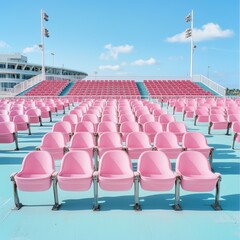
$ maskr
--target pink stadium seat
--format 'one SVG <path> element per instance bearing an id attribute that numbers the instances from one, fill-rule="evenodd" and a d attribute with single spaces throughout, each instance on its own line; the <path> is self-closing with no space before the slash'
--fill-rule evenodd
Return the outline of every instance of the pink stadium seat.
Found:
<path id="1" fill-rule="evenodd" d="M 173 132 L 177 137 L 179 143 L 182 142 L 183 135 L 187 132 L 187 130 L 186 125 L 182 122 L 177 122 L 176 121 L 168 123 L 167 128 L 167 132 Z"/>
<path id="2" fill-rule="evenodd" d="M 143 128 L 143 132 L 145 132 L 148 136 L 150 140 L 151 143 L 155 142 L 154 141 L 154 139 L 156 134 L 163 131 L 162 128 L 162 126 L 160 122 L 146 122 L 145 124 L 144 122 Z"/>
<path id="3" fill-rule="evenodd" d="M 59 187 L 59 188 L 65 191 L 86 191 L 90 189 L 92 184 L 93 171 L 93 164 L 92 160 L 87 152 L 83 151 L 72 151 L 65 154 L 62 160 L 61 165 L 59 172 L 55 175 L 54 182 L 54 192 L 56 195 L 55 199 L 57 199 L 57 202 L 55 202 L 55 209 L 53 210 L 57 210 L 61 207 L 58 201 L 57 190 L 57 182 Z"/>
<path id="4" fill-rule="evenodd" d="M 42 126 L 42 123 L 41 110 L 37 108 L 33 109 L 30 109 L 26 111 L 26 115 L 28 115 L 29 119 L 29 123 L 40 123 L 40 126 Z"/>
<path id="5" fill-rule="evenodd" d="M 158 122 L 160 122 L 162 126 L 163 131 L 166 131 L 167 129 L 167 125 L 170 121 L 171 122 L 175 121 L 175 117 L 173 115 L 169 114 L 162 114 L 164 115 L 160 115 L 158 119 Z"/>
<path id="6" fill-rule="evenodd" d="M 202 153 L 205 157 L 209 157 L 210 165 L 212 165 L 212 161 L 214 148 L 210 147 L 207 142 L 207 140 L 203 134 L 199 132 L 188 132 L 184 134 L 182 142 L 183 148 L 188 151 L 198 151 Z"/>
<path id="7" fill-rule="evenodd" d="M 139 132 L 140 130 L 139 124 L 137 122 L 133 121 L 125 121 L 127 122 L 123 122 L 120 126 L 120 132 L 122 137 L 122 141 L 125 142 L 127 137 L 129 133 L 134 132 Z"/>
<path id="8" fill-rule="evenodd" d="M 49 152 L 54 160 L 58 160 L 62 159 L 63 156 L 67 150 L 65 143 L 65 139 L 63 134 L 60 132 L 49 132 L 45 134 L 42 139 L 41 144 L 40 146 L 36 148 L 36 150 L 45 151 Z"/>
<path id="9" fill-rule="evenodd" d="M 100 158 L 101 158 L 103 154 L 107 151 L 112 150 L 122 150 L 122 141 L 120 136 L 119 133 L 115 132 L 106 132 L 101 134 L 98 140 L 98 153 Z"/>
<path id="10" fill-rule="evenodd" d="M 147 151 L 143 153 L 142 153 L 140 157 L 138 162 L 138 166 L 137 170 L 140 174 L 140 184 L 142 189 L 150 191 L 168 191 L 172 189 L 175 183 L 176 177 L 176 176 L 172 170 L 171 164 L 169 160 L 165 154 L 163 152 L 159 151 Z"/>
<path id="11" fill-rule="evenodd" d="M 32 151 L 26 155 L 23 161 L 21 170 L 17 173 L 13 173 L 10 178 L 14 185 L 14 193 L 15 209 L 20 209 L 23 205 L 19 202 L 18 189 L 22 191 L 31 192 L 39 192 L 48 190 L 51 186 L 52 182 L 52 176 L 54 172 L 54 164 L 53 160 L 51 156 L 48 152 L 44 151 Z"/>
<path id="12" fill-rule="evenodd" d="M 31 135 L 31 129 L 29 121 L 29 117 L 25 114 L 21 115 L 16 115 L 13 119 L 13 121 L 15 124 L 17 131 L 24 131 L 28 130 L 29 135 Z"/>
<path id="13" fill-rule="evenodd" d="M 1 114 L 0 117 L 0 122 L 10 122 L 11 120 L 9 115 L 7 114 Z"/>
<path id="14" fill-rule="evenodd" d="M 232 149 L 234 149 L 235 143 L 236 142 L 240 142 L 240 121 L 238 122 L 233 122 L 232 126 L 232 130 L 234 135 L 233 138 Z"/>
<path id="15" fill-rule="evenodd" d="M 74 132 L 75 130 L 76 125 L 79 123 L 79 120 L 77 115 L 75 114 L 66 114 L 68 115 L 64 115 L 62 118 L 62 121 L 68 121 L 71 125 L 71 132 Z"/>
<path id="16" fill-rule="evenodd" d="M 70 151 L 82 150 L 87 152 L 92 160 L 93 157 L 95 144 L 94 146 L 94 139 L 92 134 L 88 132 L 76 132 L 73 136 L 70 143 L 69 150 Z"/>
<path id="17" fill-rule="evenodd" d="M 161 133 L 157 133 L 154 140 L 154 146 L 155 150 L 159 151 L 164 152 L 169 159 L 176 159 L 178 156 L 183 150 L 181 146 L 179 145 L 177 137 L 174 133 L 170 132 L 159 132 Z"/>
<path id="18" fill-rule="evenodd" d="M 205 106 L 201 106 L 203 107 L 198 107 L 195 111 L 194 127 L 195 125 L 196 127 L 196 123 L 199 122 L 208 122 L 209 120 L 209 111 L 207 107 Z"/>
<path id="19" fill-rule="evenodd" d="M 64 135 L 65 143 L 66 145 L 70 140 L 72 135 L 73 135 L 72 131 L 72 127 L 70 122 L 66 121 L 59 121 L 54 124 L 52 128 L 52 132 L 60 132 Z"/>
<path id="20" fill-rule="evenodd" d="M 10 143 L 15 142 L 16 148 L 15 150 L 19 150 L 18 144 L 18 140 L 16 127 L 14 123 L 12 122 L 0 122 L 0 143 Z"/>
<path id="21" fill-rule="evenodd" d="M 126 149 L 128 154 L 131 159 L 138 159 L 142 152 L 152 150 L 152 146 L 151 146 L 149 138 L 147 134 L 143 132 L 132 132 L 128 134 L 126 140 Z"/>
<path id="22" fill-rule="evenodd" d="M 216 187 L 215 203 L 211 206 L 216 210 L 221 210 L 221 207 L 219 203 L 219 192 L 221 177 L 220 173 L 212 173 L 210 165 L 207 159 L 202 153 L 194 151 L 187 151 L 180 154 L 176 162 L 176 173 L 180 175 L 176 186 L 175 203 L 175 207 L 174 205 L 175 210 L 180 210 L 181 208 L 179 204 L 180 196 L 179 198 L 180 189 L 180 185 L 185 191 L 198 192 L 208 192 L 214 190 Z"/>
<path id="23" fill-rule="evenodd" d="M 131 189 L 133 184 L 134 176 L 130 159 L 127 153 L 123 151 L 118 151 L 109 151 L 105 153 L 100 160 L 99 164 L 99 168 L 98 172 L 95 172 L 93 177 L 94 181 L 94 210 L 99 210 L 98 195 L 98 182 L 101 189 L 107 191 L 126 191 Z"/>
<path id="24" fill-rule="evenodd" d="M 223 114 L 219 113 L 217 114 L 210 114 L 209 117 L 209 123 L 208 134 L 211 134 L 211 131 L 212 129 L 217 130 L 226 130 L 226 135 L 228 135 L 229 129 L 228 125 L 229 125 L 227 120 L 225 118 Z"/>

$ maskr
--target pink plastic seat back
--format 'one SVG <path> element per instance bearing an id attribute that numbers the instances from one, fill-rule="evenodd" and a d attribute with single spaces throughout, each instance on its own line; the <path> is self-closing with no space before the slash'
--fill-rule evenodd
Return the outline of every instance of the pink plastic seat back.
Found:
<path id="1" fill-rule="evenodd" d="M 118 123 L 118 119 L 116 115 L 112 114 L 104 114 L 102 117 L 101 121 L 103 122 L 108 121 L 110 121 L 117 124 Z"/>
<path id="2" fill-rule="evenodd" d="M 235 139 L 236 142 L 240 142 L 240 122 L 233 122 L 232 127 L 233 134 L 234 132 L 236 134 Z"/>
<path id="3" fill-rule="evenodd" d="M 128 134 L 132 132 L 139 132 L 140 130 L 139 124 L 137 122 L 133 121 L 125 121 L 127 122 L 123 122 L 120 126 L 120 132 L 122 135 L 122 141 L 125 142 Z"/>
<path id="4" fill-rule="evenodd" d="M 32 123 L 38 123 L 42 120 L 40 120 L 41 116 L 41 110 L 37 108 L 33 109 L 30 109 L 26 111 L 26 116 L 27 114 L 29 118 L 29 122 Z"/>
<path id="5" fill-rule="evenodd" d="M 99 138 L 98 140 L 98 144 L 99 156 L 100 158 L 106 151 L 113 150 L 122 150 L 122 143 L 121 136 L 116 132 L 108 132 L 106 133 L 102 133 Z"/>
<path id="6" fill-rule="evenodd" d="M 184 134 L 182 143 L 183 147 L 187 149 L 188 150 L 193 150 L 202 152 L 206 157 L 208 157 L 211 149 L 212 148 L 208 146 L 207 140 L 203 134 L 199 132 L 188 132 Z"/>
<path id="7" fill-rule="evenodd" d="M 5 114 L 1 114 L 0 117 L 0 122 L 10 122 L 11 120 L 9 115 Z"/>
<path id="8" fill-rule="evenodd" d="M 78 151 L 72 151 L 65 154 L 62 160 L 60 170 L 58 174 L 58 184 L 61 189 L 67 191 L 86 191 L 91 188 L 92 183 L 93 167 L 93 162 L 89 155 L 86 151 L 82 151 L 80 150 Z"/>
<path id="9" fill-rule="evenodd" d="M 129 133 L 126 139 L 126 145 L 127 151 L 131 159 L 138 159 L 141 153 L 148 150 L 152 150 L 152 145 L 151 147 L 150 141 L 148 135 L 144 132 L 131 132 L 133 133 Z"/>
<path id="10" fill-rule="evenodd" d="M 0 143 L 11 143 L 15 141 L 13 134 L 14 133 L 16 133 L 16 128 L 14 123 L 12 122 L 0 122 Z"/>
<path id="11" fill-rule="evenodd" d="M 104 190 L 111 191 L 126 191 L 131 189 L 133 184 L 133 176 L 132 166 L 131 162 L 127 153 L 123 151 L 108 151 L 104 153 L 99 162 L 99 183 L 100 187 Z"/>
<path id="12" fill-rule="evenodd" d="M 176 159 L 178 156 L 182 151 L 182 147 L 179 145 L 177 137 L 174 133 L 170 132 L 161 132 L 156 134 L 154 141 L 154 147 L 159 151 L 160 151 L 164 152 L 167 156 L 168 158 L 172 159 Z"/>
<path id="13" fill-rule="evenodd" d="M 40 148 L 41 151 L 48 151 L 51 155 L 54 160 L 61 159 L 63 156 L 65 152 L 65 140 L 64 135 L 60 132 L 48 132 L 50 133 L 46 133 L 43 137 L 42 142 L 39 148 Z"/>
<path id="14" fill-rule="evenodd" d="M 28 128 L 29 121 L 29 117 L 25 114 L 26 115 L 17 115 L 13 118 L 13 122 L 15 123 L 17 131 L 23 131 L 28 130 L 29 126 Z"/>
<path id="15" fill-rule="evenodd" d="M 118 131 L 117 126 L 117 124 L 113 122 L 109 121 L 103 121 L 105 122 L 101 122 L 98 124 L 97 131 L 98 133 L 111 132 L 116 132 Z"/>
<path id="16" fill-rule="evenodd" d="M 179 122 L 173 121 L 175 122 L 171 122 L 167 124 L 167 132 L 172 132 L 177 136 L 178 142 L 182 142 L 183 135 L 187 132 L 187 130 L 186 126 L 183 122 Z"/>
<path id="17" fill-rule="evenodd" d="M 143 125 L 144 123 L 149 122 L 154 122 L 155 120 L 154 116 L 151 114 L 142 114 L 144 115 L 140 115 L 138 119 L 139 124 Z"/>
<path id="18" fill-rule="evenodd" d="M 72 134 L 72 127 L 70 122 L 66 121 L 61 121 L 56 123 L 55 123 L 52 128 L 52 131 L 55 132 L 61 132 L 64 136 L 65 140 L 65 144 L 70 141 L 70 137 Z"/>
<path id="19" fill-rule="evenodd" d="M 212 129 L 227 129 L 228 127 L 228 122 L 225 118 L 223 114 L 211 114 L 209 117 L 209 121 L 212 122 Z"/>
<path id="20" fill-rule="evenodd" d="M 87 132 L 94 133 L 94 124 L 92 122 L 88 121 L 84 121 L 80 122 L 76 125 L 75 130 L 75 132 Z"/>
<path id="21" fill-rule="evenodd" d="M 164 115 L 160 115 L 158 119 L 158 122 L 160 122 L 162 126 L 164 132 L 165 130 L 166 132 L 167 126 L 167 125 L 170 121 L 171 122 L 175 121 L 175 117 L 173 115 L 169 114 L 162 114 Z"/>
<path id="22" fill-rule="evenodd" d="M 202 153 L 194 151 L 187 151 L 182 153 L 181 153 L 176 161 L 176 172 L 183 177 L 181 177 L 181 186 L 184 190 L 191 191 L 201 192 L 212 191 L 216 186 L 216 184 L 218 180 L 219 174 L 215 173 L 217 174 L 212 173 L 210 165 L 208 160 Z"/>
<path id="23" fill-rule="evenodd" d="M 146 122 L 145 124 L 144 122 L 143 128 L 143 132 L 145 132 L 148 136 L 150 140 L 150 142 L 154 142 L 155 135 L 159 132 L 160 132 L 164 131 L 162 130 L 162 126 L 161 123 L 157 122 Z"/>
<path id="24" fill-rule="evenodd" d="M 78 116 L 75 114 L 67 114 L 69 115 L 65 115 L 62 117 L 62 121 L 68 121 L 71 125 L 71 132 L 74 132 L 75 128 L 75 127 L 79 121 Z"/>
<path id="25" fill-rule="evenodd" d="M 94 141 L 93 135 L 91 133 L 87 132 L 78 132 L 74 134 L 71 140 L 69 148 L 70 151 L 82 150 L 87 152 L 92 160 L 93 155 Z"/>
<path id="26" fill-rule="evenodd" d="M 140 174 L 140 182 L 141 186 L 144 190 L 155 191 L 167 191 L 172 189 L 174 185 L 176 178 L 176 177 L 172 170 L 170 161 L 164 153 L 160 151 L 146 151 L 140 155 L 138 162 L 138 170 L 137 170 Z"/>
<path id="27" fill-rule="evenodd" d="M 53 172 L 54 172 L 54 164 L 53 160 L 51 156 L 48 152 L 44 151 L 32 151 L 26 155 L 23 161 L 21 170 L 15 176 L 15 180 L 18 188 L 22 191 L 36 192 L 40 191 L 44 191 L 48 190 L 51 186 L 52 181 L 51 177 Z"/>
<path id="28" fill-rule="evenodd" d="M 119 119 L 119 123 L 122 124 L 123 122 L 130 121 L 135 121 L 135 116 L 131 113 L 127 114 L 124 114 L 120 115 Z"/>

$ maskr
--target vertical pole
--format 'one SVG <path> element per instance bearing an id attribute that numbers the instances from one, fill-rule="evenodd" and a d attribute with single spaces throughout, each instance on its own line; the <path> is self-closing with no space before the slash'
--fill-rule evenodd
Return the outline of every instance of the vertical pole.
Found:
<path id="1" fill-rule="evenodd" d="M 43 15 L 44 13 L 42 9 L 41 12 L 41 37 L 42 53 L 42 81 L 45 80 L 45 71 L 44 56 L 44 24 Z"/>
<path id="2" fill-rule="evenodd" d="M 191 12 L 191 44 L 190 48 L 191 47 L 190 62 L 190 80 L 193 81 L 193 53 L 194 49 L 193 42 L 193 9 Z"/>

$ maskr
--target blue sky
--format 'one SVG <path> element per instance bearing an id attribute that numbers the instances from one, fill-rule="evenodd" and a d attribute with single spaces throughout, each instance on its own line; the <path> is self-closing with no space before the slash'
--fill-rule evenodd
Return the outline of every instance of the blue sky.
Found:
<path id="1" fill-rule="evenodd" d="M 197 47 L 194 52 L 194 61 L 193 74 L 209 75 L 211 79 L 226 87 L 239 89 L 239 0 L 191 0 L 169 0 L 165 1 L 159 0 L 48 0 L 12 0 L 1 2 L 1 17 L 0 52 L 6 53 L 19 52 L 28 57 L 28 62 L 41 64 L 41 52 L 37 46 L 41 41 L 40 18 L 40 10 L 44 9 L 49 16 L 49 21 L 45 23 L 45 27 L 49 29 L 50 38 L 45 39 L 45 51 L 46 65 L 53 65 L 66 68 L 80 70 L 92 75 L 97 72 L 98 76 L 150 76 L 169 76 L 189 76 L 190 54 L 190 43 L 183 37 L 183 33 L 190 25 L 184 21 L 185 16 L 193 9 L 194 13 L 194 40 Z"/>

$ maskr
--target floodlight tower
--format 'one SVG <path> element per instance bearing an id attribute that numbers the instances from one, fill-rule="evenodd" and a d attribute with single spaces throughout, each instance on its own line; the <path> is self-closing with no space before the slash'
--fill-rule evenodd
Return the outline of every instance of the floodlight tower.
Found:
<path id="1" fill-rule="evenodd" d="M 190 79 L 192 82 L 193 78 L 193 58 L 194 48 L 196 48 L 196 45 L 194 45 L 193 38 L 193 28 L 194 24 L 193 23 L 194 23 L 193 18 L 193 11 L 192 9 L 191 13 L 190 13 L 185 17 L 185 21 L 188 22 L 190 22 L 191 24 L 190 28 L 187 28 L 185 31 L 185 36 L 186 38 L 190 38 L 190 44 L 191 42 L 190 51 Z"/>
<path id="2" fill-rule="evenodd" d="M 48 21 L 48 17 L 49 18 L 47 14 L 42 9 L 41 11 L 41 46 L 40 44 L 42 51 L 42 80 L 45 80 L 45 72 L 44 55 L 44 37 L 49 37 L 49 35 L 48 28 L 47 30 L 44 26 L 44 21 Z"/>

